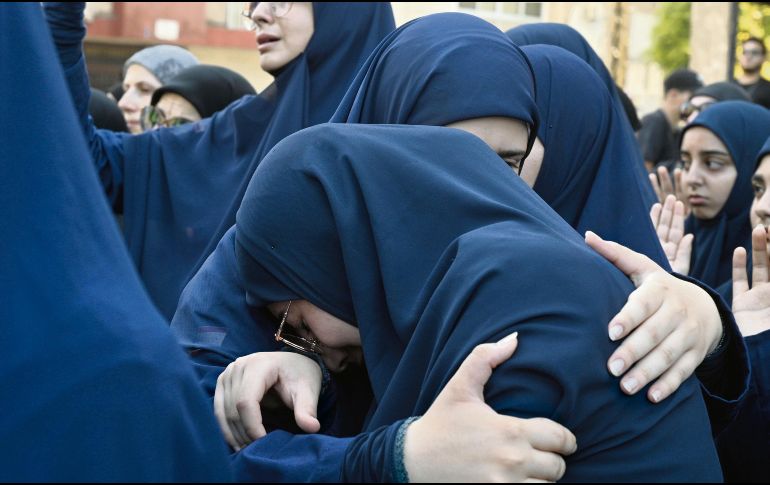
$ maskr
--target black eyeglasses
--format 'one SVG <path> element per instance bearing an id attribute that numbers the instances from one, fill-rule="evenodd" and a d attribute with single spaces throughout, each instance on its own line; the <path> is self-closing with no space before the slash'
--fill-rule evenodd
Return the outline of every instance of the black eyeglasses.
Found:
<path id="1" fill-rule="evenodd" d="M 680 119 L 685 122 L 691 117 L 693 113 L 699 113 L 701 112 L 710 106 L 717 102 L 706 102 L 699 105 L 694 105 L 691 101 L 687 101 L 681 105 L 680 110 Z"/>
<path id="2" fill-rule="evenodd" d="M 253 18 L 254 12 L 256 8 L 261 2 L 250 2 L 246 4 L 242 13 L 245 28 L 250 31 L 255 31 L 257 28 L 257 24 Z M 264 2 L 268 4 L 268 8 L 271 16 L 276 18 L 280 18 L 288 14 L 293 5 L 293 2 Z"/>
<path id="3" fill-rule="evenodd" d="M 745 49 L 744 51 L 743 49 L 743 54 L 747 56 L 760 57 L 764 55 L 764 52 L 761 50 Z"/>
<path id="4" fill-rule="evenodd" d="M 309 340 L 284 330 L 284 326 L 292 303 L 290 300 L 284 312 L 278 329 L 275 335 L 276 341 L 285 343 L 287 345 L 293 348 L 304 352 L 315 353 L 319 355 L 323 354 L 320 344 L 317 339 Z"/>
<path id="5" fill-rule="evenodd" d="M 140 121 L 143 131 L 147 131 L 161 127 L 173 127 L 194 122 L 193 120 L 182 117 L 167 118 L 166 114 L 159 108 L 152 105 L 148 105 L 142 109 Z"/>

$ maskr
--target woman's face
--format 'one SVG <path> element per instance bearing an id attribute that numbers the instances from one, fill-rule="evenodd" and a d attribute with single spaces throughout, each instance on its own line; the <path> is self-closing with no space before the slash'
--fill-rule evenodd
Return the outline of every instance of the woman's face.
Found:
<path id="1" fill-rule="evenodd" d="M 445 126 L 458 129 L 471 133 L 480 138 L 508 164 L 514 172 L 518 174 L 525 154 L 528 140 L 528 127 L 523 121 L 511 118 L 501 117 L 485 117 L 458 121 Z M 531 188 L 534 184 L 542 164 L 543 146 L 537 139 L 535 145 L 523 165 L 520 176 Z"/>
<path id="2" fill-rule="evenodd" d="M 754 195 L 750 215 L 752 227 L 756 227 L 760 223 L 770 228 L 770 191 L 767 190 L 770 185 L 770 155 L 763 157 L 760 163 L 752 178 L 752 184 Z"/>
<path id="3" fill-rule="evenodd" d="M 322 359 L 331 372 L 341 372 L 351 363 L 359 365 L 363 363 L 363 357 L 359 329 L 329 314 L 306 300 L 294 300 L 290 306 L 285 325 L 291 325 L 291 333 L 308 340 L 316 340 L 320 343 Z M 280 320 L 285 312 L 289 301 L 271 303 L 268 308 L 273 315 Z"/>
<path id="4" fill-rule="evenodd" d="M 688 124 L 694 121 L 694 120 L 704 109 L 713 104 L 717 102 L 717 100 L 711 96 L 699 95 L 690 99 L 689 102 L 692 106 L 694 108 L 691 114 L 687 117 L 686 122 Z"/>
<path id="5" fill-rule="evenodd" d="M 195 122 L 202 119 L 196 108 L 185 98 L 176 93 L 168 92 L 161 96 L 156 104 L 156 108 L 160 109 L 164 113 L 166 120 L 172 120 L 176 118 L 184 119 L 190 122 Z"/>
<path id="6" fill-rule="evenodd" d="M 712 131 L 700 126 L 691 128 L 685 132 L 681 146 L 681 156 L 684 167 L 682 181 L 693 215 L 699 219 L 712 219 L 722 210 L 731 192 L 737 177 L 737 169 L 726 147 Z"/>
<path id="7" fill-rule="evenodd" d="M 160 88 L 162 84 L 152 72 L 140 65 L 136 64 L 132 64 L 127 70 L 123 82 L 124 94 L 121 98 L 118 104 L 123 114 L 130 132 L 134 134 L 141 133 L 142 129 L 140 121 L 142 109 L 150 104 L 152 95 L 156 89 Z"/>
<path id="8" fill-rule="evenodd" d="M 306 48 L 314 32 L 314 23 L 312 2 L 294 2 L 285 14 L 283 11 L 286 7 L 284 2 L 259 2 L 253 10 L 251 17 L 256 24 L 256 39 L 260 56 L 260 65 L 266 72 L 273 72 L 282 68 L 302 53 Z M 281 16 L 276 16 L 275 12 L 282 14 Z"/>

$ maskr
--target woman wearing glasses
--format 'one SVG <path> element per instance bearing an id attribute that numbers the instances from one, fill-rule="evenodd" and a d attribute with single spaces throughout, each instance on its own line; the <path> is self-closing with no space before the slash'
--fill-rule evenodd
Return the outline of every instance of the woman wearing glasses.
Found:
<path id="1" fill-rule="evenodd" d="M 258 95 L 245 97 L 208 119 L 167 130 L 156 130 L 135 137 L 94 129 L 87 115 L 88 83 L 82 51 L 82 41 L 85 35 L 82 3 L 46 3 L 45 10 L 92 155 L 110 203 L 124 215 L 124 231 L 128 247 L 150 296 L 165 317 L 171 319 L 184 284 L 234 221 L 235 213 L 249 178 L 264 155 L 282 138 L 305 127 L 328 121 L 358 68 L 380 40 L 394 29 L 391 7 L 386 4 L 260 2 L 249 4 L 248 16 L 255 27 L 261 67 L 275 76 L 275 82 Z"/>
<path id="2" fill-rule="evenodd" d="M 155 91 L 149 106 L 143 109 L 141 121 L 144 131 L 161 127 L 172 127 L 195 122 L 212 116 L 232 103 L 246 96 L 256 94 L 254 89 L 245 78 L 236 72 L 219 66 L 199 65 L 181 71 L 167 84 Z"/>

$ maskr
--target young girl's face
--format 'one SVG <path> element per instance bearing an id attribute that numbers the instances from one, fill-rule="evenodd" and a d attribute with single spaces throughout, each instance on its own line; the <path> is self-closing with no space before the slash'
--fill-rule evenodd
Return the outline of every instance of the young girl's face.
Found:
<path id="1" fill-rule="evenodd" d="M 728 150 L 718 137 L 711 131 L 703 127 L 697 126 L 687 130 L 684 135 L 681 146 L 681 156 L 684 167 L 682 181 L 693 215 L 699 219 L 706 220 L 714 218 L 721 211 L 729 197 L 737 177 L 737 169 Z"/>

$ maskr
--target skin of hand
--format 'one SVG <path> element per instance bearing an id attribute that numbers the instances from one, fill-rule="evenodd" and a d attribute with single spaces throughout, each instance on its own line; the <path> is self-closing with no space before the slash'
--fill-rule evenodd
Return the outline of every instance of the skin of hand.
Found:
<path id="1" fill-rule="evenodd" d="M 562 456 L 574 453 L 577 448 L 575 436 L 558 423 L 542 418 L 522 419 L 500 415 L 484 403 L 483 388 L 496 367 L 512 356 L 518 343 L 515 333 L 498 342 L 476 346 L 425 414 L 407 428 L 404 450 L 404 463 L 411 482 L 533 482 L 556 481 L 562 477 L 567 467 Z"/>
<path id="2" fill-rule="evenodd" d="M 732 307 L 735 318 L 742 335 L 746 337 L 758 334 L 770 329 L 770 273 L 768 261 L 768 236 L 767 229 L 759 224 L 752 232 L 752 279 L 750 288 L 746 269 L 747 257 L 745 248 L 736 248 L 733 257 L 733 300 Z"/>
<path id="3" fill-rule="evenodd" d="M 682 176 L 683 170 L 679 168 L 674 169 L 674 182 L 673 185 L 668 170 L 665 166 L 657 167 L 657 176 L 653 173 L 649 174 L 649 178 L 659 202 L 663 204 L 665 200 L 669 195 L 674 196 L 676 200 L 681 201 L 683 205 L 685 218 L 689 214 L 690 210 L 687 197 L 684 191 L 684 186 L 682 183 Z"/>
<path id="4" fill-rule="evenodd" d="M 685 208 L 681 201 L 676 200 L 673 195 L 668 195 L 662 205 L 658 203 L 654 204 L 650 213 L 651 218 L 661 244 L 672 268 L 676 272 L 683 275 L 689 274 L 692 246 L 694 236 L 690 234 L 684 235 Z"/>
<path id="5" fill-rule="evenodd" d="M 218 378 L 214 400 L 214 408 L 216 417 L 227 443 L 234 449 L 238 451 L 253 441 L 266 435 L 266 431 L 262 421 L 261 406 L 265 406 L 265 399 L 269 391 L 273 391 L 287 407 L 294 410 L 296 423 L 304 432 L 313 433 L 320 431 L 320 423 L 317 419 L 317 407 L 322 385 L 322 373 L 318 364 L 308 357 L 292 352 L 260 352 L 241 357 L 232 362 Z"/>
<path id="6" fill-rule="evenodd" d="M 695 370 L 709 353 L 715 349 L 722 335 L 723 329 L 718 309 L 709 294 L 694 284 L 679 279 L 671 275 L 647 257 L 616 243 L 603 240 L 589 230 L 586 234 L 586 243 L 613 264 L 631 279 L 637 288 L 630 296 L 626 304 L 609 323 L 609 337 L 614 341 L 625 338 L 623 343 L 608 360 L 608 368 L 611 374 L 617 376 L 624 375 L 621 381 L 621 389 L 628 394 L 633 394 L 657 378 L 646 394 L 648 399 L 655 403 L 660 402 L 672 394 Z"/>

